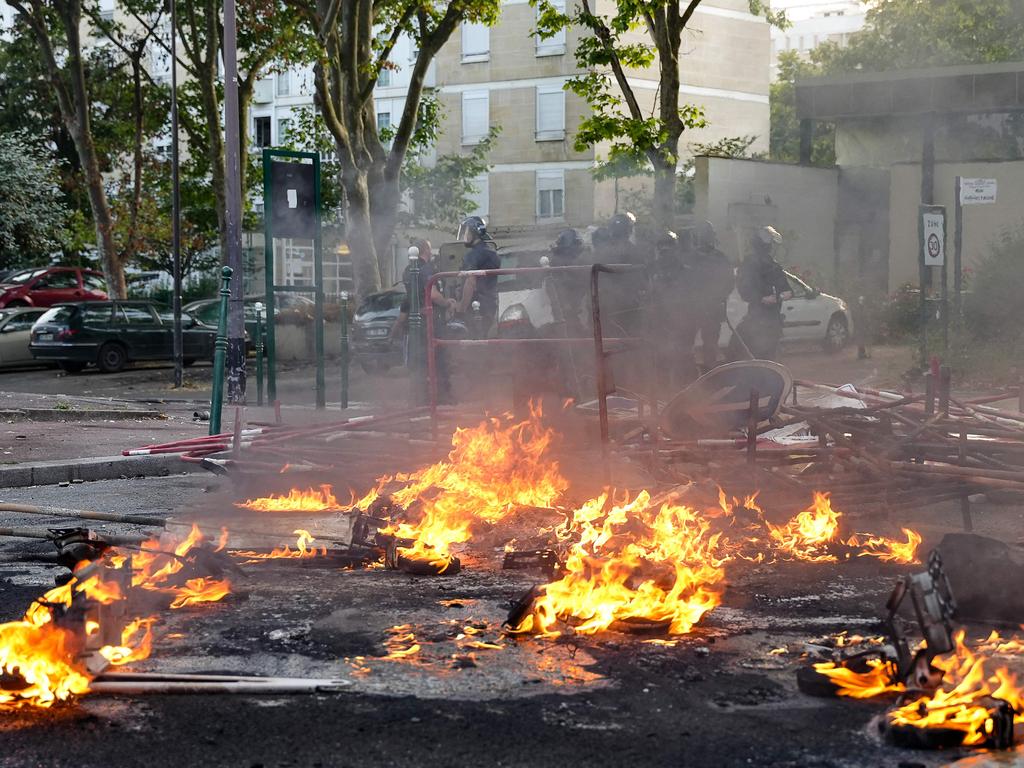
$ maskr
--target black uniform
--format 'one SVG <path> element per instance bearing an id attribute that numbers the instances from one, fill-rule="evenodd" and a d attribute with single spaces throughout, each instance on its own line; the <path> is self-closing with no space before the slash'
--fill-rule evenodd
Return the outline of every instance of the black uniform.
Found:
<path id="1" fill-rule="evenodd" d="M 769 256 L 759 256 L 755 255 L 744 261 L 739 270 L 737 287 L 741 297 L 748 305 L 747 313 L 736 330 L 756 359 L 774 360 L 777 356 L 779 343 L 782 336 L 782 306 L 781 295 L 791 289 L 782 267 Z M 774 304 L 763 304 L 762 298 L 773 295 L 777 298 Z M 735 352 L 737 344 L 735 339 L 729 345 L 734 357 L 743 357 Z"/>
<path id="2" fill-rule="evenodd" d="M 484 326 L 484 333 L 497 321 L 498 309 L 497 275 L 487 275 L 476 278 L 474 295 L 471 300 L 480 302 L 480 311 Z M 492 241 L 480 240 L 466 250 L 461 268 L 463 271 L 476 270 L 499 269 L 501 264 L 495 245 Z"/>
<path id="3" fill-rule="evenodd" d="M 435 304 L 429 299 L 425 299 L 425 291 L 429 280 L 437 271 L 432 262 L 425 262 L 421 260 L 419 276 L 420 307 L 425 319 L 427 311 L 433 311 L 433 329 L 435 338 L 445 338 L 447 319 L 445 308 Z M 446 350 L 439 346 L 434 349 L 439 400 L 444 404 L 452 401 L 450 368 Z M 411 267 L 407 266 L 403 273 L 403 280 L 406 290 L 406 296 L 401 305 L 401 311 L 408 316 L 410 311 L 410 299 L 413 289 L 412 282 Z M 426 338 L 425 332 L 421 338 Z M 437 283 L 439 291 L 441 286 Z"/>
<path id="4" fill-rule="evenodd" d="M 734 278 L 733 269 L 725 255 L 714 246 L 698 248 L 690 257 L 690 274 L 694 289 L 691 294 L 693 311 L 697 329 L 701 333 L 702 353 L 702 361 L 705 371 L 713 367 L 718 362 L 718 341 L 722 324 L 726 314 L 726 302 L 734 286 Z"/>

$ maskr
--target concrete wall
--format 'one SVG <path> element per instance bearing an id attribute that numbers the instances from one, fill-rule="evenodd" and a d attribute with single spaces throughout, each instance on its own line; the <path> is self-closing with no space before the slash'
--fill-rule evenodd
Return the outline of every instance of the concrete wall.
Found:
<path id="1" fill-rule="evenodd" d="M 935 204 L 947 206 L 947 249 L 950 287 L 953 283 L 952 267 L 954 236 L 955 176 L 996 178 L 998 185 L 997 202 L 993 204 L 964 206 L 963 263 L 964 268 L 975 266 L 986 253 L 988 244 L 1007 230 L 1022 226 L 1024 215 L 1020 203 L 1024 196 L 1024 161 L 994 162 L 938 163 L 935 167 Z M 918 284 L 918 208 L 920 200 L 921 173 L 919 164 L 896 164 L 891 169 L 889 261 L 890 265 L 889 289 L 893 290 L 906 283 Z M 938 275 L 934 279 L 937 287 Z"/>
<path id="2" fill-rule="evenodd" d="M 698 219 L 708 219 L 716 226 L 721 249 L 736 262 L 746 253 L 753 230 L 758 226 L 770 224 L 782 233 L 784 242 L 778 253 L 779 262 L 808 274 L 818 284 L 832 276 L 835 250 L 834 236 L 838 194 L 838 170 L 747 160 L 699 157 L 696 163 L 696 194 L 695 213 Z"/>

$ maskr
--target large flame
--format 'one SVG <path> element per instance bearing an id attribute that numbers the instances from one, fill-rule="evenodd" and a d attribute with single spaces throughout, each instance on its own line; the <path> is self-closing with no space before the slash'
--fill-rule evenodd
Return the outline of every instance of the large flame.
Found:
<path id="1" fill-rule="evenodd" d="M 576 510 L 571 526 L 579 531 L 579 540 L 570 547 L 563 578 L 544 586 L 531 615 L 516 629 L 550 635 L 559 634 L 555 627 L 559 621 L 572 623 L 576 633 L 591 633 L 606 629 L 616 623 L 640 620 L 665 624 L 668 631 L 675 634 L 688 633 L 701 617 L 720 603 L 720 582 L 725 578 L 721 560 L 715 554 L 717 536 L 710 534 L 709 521 L 689 507 L 667 503 L 655 508 L 648 493 L 642 491 L 634 500 L 615 504 L 605 494 Z"/>
<path id="2" fill-rule="evenodd" d="M 923 695 L 907 702 L 889 713 L 890 725 L 961 730 L 965 733 L 964 745 L 978 745 L 984 743 L 993 726 L 990 709 L 982 700 L 990 698 L 1003 700 L 1014 708 L 1014 725 L 1024 724 L 1024 693 L 1015 676 L 1004 666 L 997 667 L 992 657 L 974 652 L 964 642 L 965 633 L 961 629 L 956 636 L 956 647 L 952 653 L 934 659 L 932 663 L 944 673 L 942 686 L 931 695 Z"/>
<path id="3" fill-rule="evenodd" d="M 488 419 L 474 428 L 456 430 L 452 438 L 452 448 L 447 459 L 414 472 L 395 476 L 394 481 L 403 485 L 390 493 L 391 500 L 411 515 L 408 520 L 392 526 L 386 532 L 401 538 L 415 539 L 416 545 L 400 551 L 403 556 L 443 564 L 452 545 L 468 541 L 473 527 L 497 522 L 516 509 L 524 507 L 550 507 L 555 505 L 569 485 L 549 453 L 556 434 L 542 425 L 540 409 L 531 407 L 529 418 L 516 422 L 511 415 Z M 375 499 L 389 479 L 383 477 L 371 494 Z"/>
<path id="4" fill-rule="evenodd" d="M 829 678 L 836 688 L 836 693 L 840 696 L 855 698 L 870 698 L 887 693 L 896 693 L 904 691 L 905 687 L 902 683 L 895 681 L 895 667 L 890 663 L 878 658 L 870 658 L 865 661 L 866 670 L 856 671 L 846 666 L 838 665 L 833 662 L 821 662 L 813 665 L 817 672 Z"/>
<path id="5" fill-rule="evenodd" d="M 13 707 L 28 705 L 47 707 L 76 695 L 88 692 L 91 676 L 85 665 L 87 642 L 103 630 L 97 618 L 86 618 L 80 632 L 58 619 L 65 609 L 71 607 L 77 592 L 96 605 L 108 605 L 129 598 L 118 581 L 104 581 L 100 571 L 81 577 L 75 576 L 66 584 L 48 591 L 28 608 L 22 620 L 0 624 L 0 706 Z M 104 565 L 114 569 L 132 567 L 131 588 L 162 592 L 172 596 L 171 608 L 220 599 L 231 590 L 227 580 L 198 576 L 178 582 L 187 554 L 204 539 L 196 527 L 183 542 L 170 544 L 173 554 L 161 549 L 159 541 L 147 542 L 141 552 L 112 551 L 105 556 Z M 120 630 L 120 643 L 95 649 L 96 654 L 111 665 L 122 665 L 148 657 L 151 651 L 154 617 L 135 617 Z M 81 575 L 88 563 L 82 563 L 75 571 Z"/>

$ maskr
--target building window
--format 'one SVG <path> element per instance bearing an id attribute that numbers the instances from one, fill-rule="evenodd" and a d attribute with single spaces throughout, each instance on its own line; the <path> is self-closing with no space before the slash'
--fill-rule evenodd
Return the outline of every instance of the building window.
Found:
<path id="1" fill-rule="evenodd" d="M 489 60 L 489 27 L 482 23 L 462 23 L 461 28 L 462 50 L 462 63 L 469 63 Z"/>
<path id="2" fill-rule="evenodd" d="M 489 129 L 489 95 L 487 91 L 465 91 L 462 96 L 462 144 L 476 144 L 487 136 Z"/>
<path id="3" fill-rule="evenodd" d="M 288 132 L 289 132 L 292 121 L 290 117 L 278 118 L 277 124 L 278 128 L 277 137 L 277 146 L 284 146 L 289 140 Z"/>
<path id="4" fill-rule="evenodd" d="M 563 26 L 554 36 L 546 38 L 541 38 L 538 34 L 536 37 L 536 56 L 563 55 L 566 51 L 566 36 L 565 29 Z M 551 0 L 551 5 L 560 13 L 565 13 L 565 0 Z M 538 5 L 538 14 L 540 9 Z"/>
<path id="5" fill-rule="evenodd" d="M 485 174 L 471 180 L 472 185 L 476 191 L 467 195 L 468 199 L 472 202 L 472 206 L 466 213 L 468 215 L 489 216 L 489 176 Z"/>
<path id="6" fill-rule="evenodd" d="M 271 122 L 270 116 L 254 117 L 254 129 L 253 133 L 255 146 L 261 148 L 272 147 Z"/>
<path id="7" fill-rule="evenodd" d="M 391 117 L 390 111 L 379 111 L 376 116 L 377 130 L 382 143 L 385 147 L 390 149 L 393 136 Z"/>
<path id="8" fill-rule="evenodd" d="M 536 171 L 537 197 L 537 219 L 564 219 L 564 170 L 554 171 Z"/>
<path id="9" fill-rule="evenodd" d="M 376 85 L 381 88 L 391 87 L 392 83 L 392 70 L 386 66 L 381 68 L 378 74 Z"/>
<path id="10" fill-rule="evenodd" d="M 276 74 L 276 95 L 279 97 L 283 97 L 292 95 L 292 80 L 290 70 L 285 70 Z"/>
<path id="11" fill-rule="evenodd" d="M 559 86 L 547 86 L 538 86 L 536 93 L 536 141 L 563 140 L 565 137 L 565 91 Z"/>

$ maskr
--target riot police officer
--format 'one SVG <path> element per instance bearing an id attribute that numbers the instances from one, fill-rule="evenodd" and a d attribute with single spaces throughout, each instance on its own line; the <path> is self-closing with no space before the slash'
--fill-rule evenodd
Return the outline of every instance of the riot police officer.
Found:
<path id="1" fill-rule="evenodd" d="M 696 330 L 701 334 L 701 358 L 703 373 L 714 367 L 718 360 L 718 342 L 721 330 L 721 324 L 726 318 L 726 304 L 735 282 L 733 269 L 724 253 L 718 249 L 716 232 L 711 222 L 706 220 L 697 224 L 694 233 L 694 248 L 690 257 L 691 282 L 694 288 L 690 295 Z"/>
<path id="2" fill-rule="evenodd" d="M 781 236 L 772 226 L 763 226 L 755 232 L 751 245 L 751 252 L 740 267 L 737 279 L 737 287 L 741 297 L 748 305 L 747 313 L 736 329 L 734 337 L 730 342 L 730 356 L 737 360 L 742 357 L 738 335 L 755 359 L 774 360 L 778 354 L 778 346 L 782 336 L 782 302 L 792 297 L 792 291 L 783 269 L 774 258 L 774 248 L 783 241 Z"/>
<path id="3" fill-rule="evenodd" d="M 463 259 L 461 270 L 466 271 L 499 269 L 501 265 L 496 245 L 486 230 L 486 221 L 478 216 L 468 216 L 461 222 L 458 234 L 458 238 L 467 249 Z M 497 275 L 488 275 L 482 276 L 468 275 L 463 280 L 461 296 L 455 311 L 464 317 L 476 301 L 479 305 L 480 326 L 477 330 L 477 336 L 486 336 L 490 329 L 497 321 L 498 308 Z"/>

